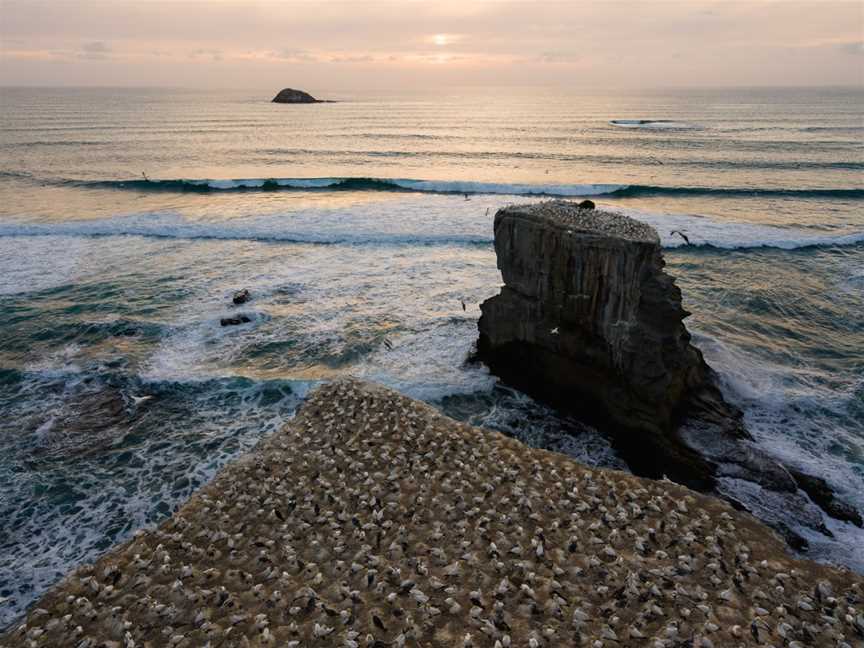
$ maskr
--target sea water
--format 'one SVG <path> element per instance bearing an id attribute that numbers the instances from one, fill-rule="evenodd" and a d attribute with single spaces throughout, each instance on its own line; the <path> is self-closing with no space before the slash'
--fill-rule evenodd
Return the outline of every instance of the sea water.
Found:
<path id="1" fill-rule="evenodd" d="M 788 463 L 823 477 L 862 511 L 864 504 L 864 92 L 845 89 L 740 89 L 606 93 L 533 89 L 466 89 L 415 95 L 329 94 L 338 104 L 271 105 L 271 92 L 4 88 L 0 93 L 0 626 L 7 624 L 69 569 L 168 515 L 223 465 L 287 422 L 311 387 L 346 374 L 381 382 L 460 418 L 575 457 L 584 463 L 627 469 L 601 433 L 503 386 L 481 366 L 465 362 L 476 338 L 480 302 L 498 292 L 501 281 L 492 244 L 492 218 L 502 205 L 549 198 L 589 196 L 603 209 L 620 211 L 657 227 L 669 269 L 682 289 L 690 329 L 761 447 Z M 852 525 L 827 520 L 833 539 L 798 528 L 811 543 L 810 556 L 864 571 L 864 534 Z M 243 313 L 250 322 L 222 328 L 220 318 Z M 247 287 L 254 299 L 234 307 L 231 295 Z M 744 490 L 735 494 L 748 502 L 761 495 Z M 794 529 L 796 511 L 782 512 Z"/>

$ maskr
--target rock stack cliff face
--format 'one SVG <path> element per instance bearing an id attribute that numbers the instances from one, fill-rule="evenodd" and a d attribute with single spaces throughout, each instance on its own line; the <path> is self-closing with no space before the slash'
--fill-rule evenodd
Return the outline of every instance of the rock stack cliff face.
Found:
<path id="1" fill-rule="evenodd" d="M 483 303 L 478 354 L 497 374 L 546 401 L 574 409 L 625 433 L 617 435 L 619 450 L 640 473 L 656 476 L 673 473 L 676 480 L 702 487 L 710 486 L 711 469 L 699 456 L 670 439 L 678 420 L 687 410 L 723 420 L 727 433 L 745 437 L 739 412 L 725 402 L 713 384 L 711 373 L 682 322 L 688 314 L 682 307 L 680 290 L 665 272 L 658 235 L 651 227 L 621 215 L 574 208 L 570 203 L 552 202 L 502 209 L 495 217 L 495 248 L 505 284 L 500 294 Z"/>
<path id="2" fill-rule="evenodd" d="M 826 482 L 789 470 L 757 448 L 744 427 L 741 412 L 725 400 L 699 350 L 694 346 L 683 322 L 689 313 L 682 308 L 681 291 L 665 271 L 659 238 L 654 228 L 622 215 L 578 208 L 575 204 L 561 201 L 508 207 L 497 212 L 494 223 L 496 253 L 504 284 L 500 293 L 482 303 L 477 355 L 501 379 L 544 401 L 594 423 L 611 436 L 617 451 L 637 474 L 658 478 L 664 476 L 701 490 L 721 490 L 720 480 L 744 480 L 783 495 L 785 507 L 810 510 L 810 527 L 827 533 L 818 512 L 798 488 L 805 490 L 829 515 L 862 524 L 859 513 L 830 495 L 824 505 L 817 496 Z"/>

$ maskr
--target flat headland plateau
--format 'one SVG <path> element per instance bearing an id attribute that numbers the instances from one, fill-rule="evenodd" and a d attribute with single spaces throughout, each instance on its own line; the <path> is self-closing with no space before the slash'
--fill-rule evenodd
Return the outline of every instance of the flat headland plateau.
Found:
<path id="1" fill-rule="evenodd" d="M 501 434 L 452 421 L 426 405 L 379 386 L 347 379 L 322 386 L 312 393 L 291 423 L 224 470 L 169 519 L 70 574 L 31 608 L 25 619 L 0 637 L 1 646 L 289 646 L 332 647 L 681 646 L 860 646 L 864 635 L 864 581 L 854 573 L 791 557 L 781 539 L 754 518 L 722 501 L 670 482 L 584 466 L 565 456 L 527 447 Z"/>

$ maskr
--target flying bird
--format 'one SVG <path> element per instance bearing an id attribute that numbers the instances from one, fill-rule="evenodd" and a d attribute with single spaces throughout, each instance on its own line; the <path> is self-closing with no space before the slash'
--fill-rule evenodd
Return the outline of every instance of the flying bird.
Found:
<path id="1" fill-rule="evenodd" d="M 678 234 L 688 245 L 690 244 L 690 240 L 683 232 L 676 230 L 672 230 L 671 232 L 670 230 L 670 235 Z"/>

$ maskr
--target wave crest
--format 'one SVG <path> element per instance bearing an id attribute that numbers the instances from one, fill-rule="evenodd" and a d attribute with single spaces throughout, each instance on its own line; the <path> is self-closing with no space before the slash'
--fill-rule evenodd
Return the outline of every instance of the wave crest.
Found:
<path id="1" fill-rule="evenodd" d="M 89 181 L 62 181 L 83 187 L 122 190 L 208 193 L 223 192 L 299 190 L 306 191 L 357 191 L 410 192 L 448 194 L 478 194 L 550 197 L 570 197 L 593 196 L 628 197 L 660 195 L 707 195 L 744 197 L 817 198 L 840 199 L 864 199 L 864 188 L 791 188 L 662 186 L 630 184 L 549 184 L 509 183 L 354 177 L 323 177 L 317 178 L 191 179 L 149 179 Z"/>
<path id="2" fill-rule="evenodd" d="M 230 191 L 324 190 L 329 191 L 396 191 L 453 194 L 488 194 L 554 196 L 589 196 L 611 194 L 627 188 L 627 185 L 609 184 L 537 185 L 531 184 L 494 183 L 467 181 L 443 181 L 389 178 L 344 177 L 326 177 L 322 178 L 304 178 L 208 179 L 193 180 L 185 179 L 110 181 L 83 182 L 78 184 L 82 187 L 145 191 L 192 192 L 200 193 Z"/>
<path id="3" fill-rule="evenodd" d="M 91 238 L 119 236 L 191 240 L 245 240 L 313 245 L 444 246 L 492 246 L 491 214 L 480 219 L 475 212 L 454 213 L 452 204 L 440 205 L 444 210 L 432 210 L 426 219 L 404 226 L 397 216 L 376 212 L 355 214 L 347 219 L 342 213 L 329 214 L 314 210 L 297 212 L 289 219 L 277 214 L 250 219 L 207 221 L 189 219 L 180 214 L 161 212 L 135 214 L 99 219 L 57 222 L 17 223 L 0 224 L 0 240 L 18 237 L 51 237 L 55 236 Z M 646 211 L 632 208 L 603 206 L 610 211 L 620 212 L 653 226 L 659 234 L 664 248 L 682 247 L 728 249 L 776 248 L 789 250 L 816 247 L 854 246 L 864 243 L 864 231 L 844 231 L 832 232 L 708 218 L 690 215 Z"/>

